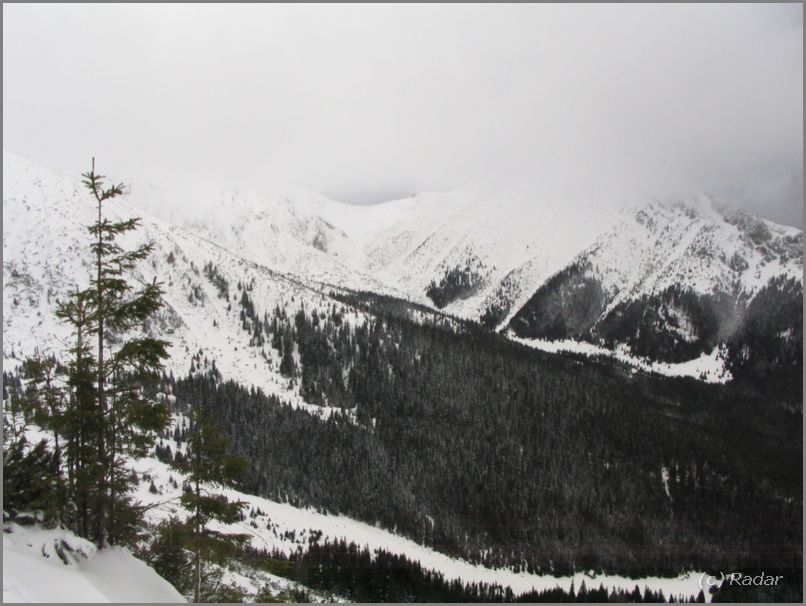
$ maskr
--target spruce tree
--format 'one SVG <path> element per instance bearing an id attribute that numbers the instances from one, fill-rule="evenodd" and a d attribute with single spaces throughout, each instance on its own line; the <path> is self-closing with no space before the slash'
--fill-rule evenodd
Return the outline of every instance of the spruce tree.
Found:
<path id="1" fill-rule="evenodd" d="M 66 442 L 64 455 L 66 460 L 69 495 L 75 506 L 75 519 L 73 527 L 80 536 L 87 538 L 94 536 L 92 511 L 96 511 L 104 470 L 96 445 L 96 436 L 103 431 L 103 419 L 97 404 L 97 390 L 95 382 L 97 364 L 90 343 L 93 322 L 88 302 L 89 292 L 76 290 L 67 302 L 58 302 L 56 316 L 73 327 L 74 343 L 69 350 L 70 358 L 67 367 L 68 402 L 64 418 L 64 427 Z"/>
<path id="2" fill-rule="evenodd" d="M 48 448 L 46 440 L 42 440 L 33 446 L 29 446 L 24 438 L 11 444 L 3 453 L 3 511 L 21 523 L 25 521 L 40 521 L 48 525 L 55 525 L 61 521 L 67 506 L 65 488 L 60 471 L 59 459 L 56 453 Z M 34 514 L 34 519 L 22 515 L 16 516 L 23 512 L 30 512 Z"/>
<path id="3" fill-rule="evenodd" d="M 296 372 L 296 366 L 293 355 L 293 334 L 289 331 L 283 336 L 282 343 L 282 355 L 279 369 L 282 376 L 289 377 L 293 377 Z"/>
<path id="4" fill-rule="evenodd" d="M 124 541 L 139 523 L 139 513 L 131 504 L 128 493 L 135 479 L 125 468 L 125 457 L 143 455 L 156 436 L 168 424 L 169 414 L 167 407 L 144 396 L 143 385 L 158 376 L 167 357 L 167 342 L 149 337 L 132 336 L 161 305 L 161 287 L 155 280 L 136 288 L 126 275 L 153 251 L 153 243 L 147 243 L 128 250 L 118 244 L 119 237 L 138 228 L 140 218 L 112 222 L 104 216 L 105 203 L 123 194 L 122 184 L 104 188 L 104 176 L 95 173 L 94 158 L 92 170 L 84 175 L 84 184 L 91 193 L 97 208 L 97 220 L 87 228 L 92 238 L 89 249 L 96 263 L 89 288 L 73 292 L 67 301 L 58 302 L 56 316 L 72 326 L 74 338 L 65 375 L 66 385 L 54 373 L 62 370 L 53 362 L 36 358 L 25 363 L 26 374 L 39 400 L 40 418 L 45 426 L 54 431 L 57 443 L 57 457 L 61 458 L 61 441 L 63 437 L 68 490 L 75 511 L 74 528 L 79 535 L 94 540 L 99 547 Z"/>
<path id="5" fill-rule="evenodd" d="M 188 530 L 188 545 L 193 555 L 193 600 L 198 603 L 205 598 L 203 568 L 206 561 L 222 561 L 248 539 L 247 535 L 222 533 L 208 527 L 208 523 L 214 520 L 224 524 L 230 524 L 239 521 L 242 509 L 246 504 L 239 501 L 231 502 L 225 496 L 208 492 L 204 485 L 218 484 L 222 485 L 231 483 L 239 478 L 248 468 L 248 459 L 229 453 L 230 440 L 202 408 L 197 400 L 192 409 L 192 425 L 188 440 L 189 454 L 182 469 L 188 475 L 186 489 L 181 498 L 181 503 L 191 514 L 187 522 Z"/>
<path id="6" fill-rule="evenodd" d="M 139 218 L 111 221 L 103 216 L 104 203 L 124 194 L 122 184 L 104 188 L 104 176 L 96 173 L 93 158 L 92 170 L 84 175 L 84 184 L 94 198 L 97 209 L 97 220 L 88 228 L 93 240 L 90 248 L 95 258 L 95 273 L 88 290 L 88 300 L 93 312 L 93 327 L 97 341 L 96 385 L 98 406 L 103 428 L 96 436 L 99 457 L 104 467 L 96 510 L 96 541 L 101 548 L 109 541 L 116 543 L 120 534 L 118 511 L 128 503 L 125 493 L 129 482 L 127 474 L 121 474 L 122 456 L 140 452 L 152 443 L 153 436 L 168 423 L 168 411 L 164 404 L 152 402 L 140 396 L 134 382 L 158 375 L 167 356 L 167 342 L 149 337 L 125 338 L 126 333 L 139 326 L 162 306 L 160 285 L 155 280 L 136 290 L 124 275 L 153 252 L 153 242 L 142 244 L 128 251 L 117 243 L 117 237 L 137 229 L 141 223 Z"/>
<path id="7" fill-rule="evenodd" d="M 22 412 L 21 431 L 10 431 L 11 445 L 4 453 L 4 478 L 12 483 L 5 483 L 6 504 L 30 501 L 28 509 L 44 511 L 47 523 L 57 523 L 68 520 L 67 487 L 63 481 L 61 464 L 62 446 L 60 438 L 64 436 L 64 426 L 67 413 L 65 379 L 65 370 L 53 356 L 44 357 L 37 350 L 34 356 L 24 360 L 20 371 L 25 381 L 25 389 L 14 395 L 18 406 L 8 406 L 9 420 L 14 423 L 16 409 Z M 51 448 L 46 447 L 47 441 L 43 439 L 33 448 L 29 447 L 25 433 L 29 420 L 53 432 L 54 442 Z"/>
<path id="8" fill-rule="evenodd" d="M 36 405 L 21 389 L 15 389 L 7 390 L 4 380 L 3 407 L 3 448 L 5 453 L 13 446 L 20 443 L 26 443 L 26 432 L 33 419 Z"/>
<path id="9" fill-rule="evenodd" d="M 26 433 L 31 423 L 41 411 L 39 402 L 32 390 L 24 391 L 19 387 L 7 390 L 4 373 L 3 412 L 3 514 L 21 523 L 40 521 L 50 524 L 58 523 L 65 516 L 67 508 L 65 486 L 61 475 L 58 454 L 48 447 L 44 439 L 33 445 L 29 443 Z M 34 518 L 25 512 L 33 513 Z"/>
<path id="10" fill-rule="evenodd" d="M 157 525 L 155 539 L 143 555 L 148 564 L 152 566 L 158 574 L 171 583 L 181 594 L 187 594 L 191 589 L 192 585 L 191 562 L 189 552 L 186 547 L 188 540 L 188 529 L 185 523 L 174 516 Z"/>
<path id="11" fill-rule="evenodd" d="M 26 397 L 32 402 L 33 420 L 41 427 L 51 430 L 54 435 L 54 447 L 56 456 L 59 457 L 61 453 L 60 437 L 62 437 L 66 410 L 66 401 L 64 381 L 64 370 L 53 356 L 44 357 L 37 351 L 34 356 L 25 360 L 22 365 L 22 375 L 26 382 Z"/>

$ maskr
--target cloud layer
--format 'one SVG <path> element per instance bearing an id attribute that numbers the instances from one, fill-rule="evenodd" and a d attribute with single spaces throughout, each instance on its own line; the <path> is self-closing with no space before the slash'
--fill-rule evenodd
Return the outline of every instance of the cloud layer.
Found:
<path id="1" fill-rule="evenodd" d="M 108 175 L 151 182 L 184 181 L 256 188 L 288 183 L 301 184 L 345 201 L 369 203 L 423 189 L 447 189 L 475 182 L 511 183 L 567 194 L 596 192 L 674 195 L 707 190 L 773 219 L 802 226 L 803 173 L 803 34 L 801 5 L 426 5 L 322 6 L 217 5 L 3 6 L 4 148 L 67 172 L 80 173 L 94 153 Z"/>

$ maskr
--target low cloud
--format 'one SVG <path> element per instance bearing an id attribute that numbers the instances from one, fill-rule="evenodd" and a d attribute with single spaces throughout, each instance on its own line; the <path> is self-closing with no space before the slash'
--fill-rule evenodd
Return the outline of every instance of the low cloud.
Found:
<path id="1" fill-rule="evenodd" d="M 478 182 L 516 184 L 575 195 L 596 192 L 668 196 L 706 190 L 772 219 L 803 226 L 802 5 L 375 5 L 371 6 L 169 5 L 5 5 L 4 13 L 4 148 L 74 175 L 86 169 L 92 154 L 110 176 L 149 182 L 185 181 L 259 189 L 291 182 L 346 201 L 370 203 L 424 189 L 448 189 Z"/>

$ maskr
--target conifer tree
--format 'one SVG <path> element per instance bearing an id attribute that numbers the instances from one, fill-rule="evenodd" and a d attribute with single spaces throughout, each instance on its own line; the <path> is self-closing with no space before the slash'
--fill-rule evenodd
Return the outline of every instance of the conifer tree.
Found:
<path id="1" fill-rule="evenodd" d="M 34 421 L 40 426 L 53 431 L 55 453 L 58 458 L 61 454 L 60 439 L 63 434 L 64 419 L 66 411 L 66 403 L 64 381 L 64 370 L 53 356 L 44 357 L 37 351 L 34 356 L 25 360 L 22 366 L 22 375 L 26 382 L 27 397 L 31 402 Z"/>
<path id="2" fill-rule="evenodd" d="M 120 472 L 122 455 L 135 453 L 150 445 L 153 435 L 168 423 L 168 411 L 164 404 L 152 402 L 140 396 L 131 381 L 159 374 L 167 354 L 167 342 L 149 337 L 125 338 L 127 332 L 138 326 L 162 306 L 160 285 L 155 280 L 136 290 L 124 276 L 153 251 L 153 243 L 147 242 L 127 251 L 117 243 L 119 236 L 137 229 L 141 223 L 139 217 L 112 222 L 103 215 L 104 203 L 124 194 L 122 184 L 104 188 L 104 176 L 96 173 L 94 158 L 92 170 L 84 175 L 84 183 L 96 202 L 97 220 L 88 228 L 93 240 L 90 248 L 95 258 L 95 273 L 87 292 L 97 344 L 96 382 L 98 407 L 103 430 L 96 435 L 99 458 L 104 467 L 96 510 L 96 541 L 101 548 L 108 540 L 115 544 L 119 537 L 117 510 L 128 501 L 123 495 L 128 481 Z"/>
<path id="3" fill-rule="evenodd" d="M 146 560 L 155 570 L 161 576 L 172 584 L 183 595 L 188 593 L 191 589 L 191 563 L 189 553 L 186 547 L 188 540 L 188 529 L 185 523 L 174 516 L 157 525 L 155 539 L 144 555 Z"/>
<path id="4" fill-rule="evenodd" d="M 228 484 L 238 479 L 248 468 L 248 459 L 229 453 L 230 440 L 220 429 L 197 401 L 192 408 L 192 425 L 188 440 L 189 454 L 184 466 L 188 483 L 180 501 L 191 514 L 188 520 L 188 545 L 193 555 L 193 600 L 198 603 L 203 600 L 203 565 L 207 560 L 220 561 L 247 540 L 247 535 L 222 533 L 208 528 L 208 523 L 214 520 L 226 524 L 236 523 L 241 518 L 241 509 L 247 505 L 239 501 L 232 502 L 222 495 L 210 494 L 202 484 Z"/>
<path id="5" fill-rule="evenodd" d="M 296 372 L 296 366 L 293 355 L 293 336 L 290 332 L 286 332 L 282 340 L 282 355 L 279 369 L 281 374 L 286 377 L 292 377 Z"/>
<path id="6" fill-rule="evenodd" d="M 42 521 L 51 524 L 61 521 L 66 511 L 65 487 L 61 476 L 58 455 L 47 447 L 47 441 L 43 439 L 34 445 L 30 444 L 26 433 L 30 424 L 42 410 L 34 389 L 24 393 L 20 385 L 7 391 L 4 373 L 3 409 L 3 512 L 21 523 L 25 521 Z M 35 518 L 20 514 L 24 512 L 34 513 Z"/>
<path id="7" fill-rule="evenodd" d="M 4 380 L 3 405 L 3 445 L 4 453 L 17 444 L 26 442 L 25 433 L 34 416 L 35 403 L 18 389 L 7 390 Z"/>
<path id="8" fill-rule="evenodd" d="M 88 301 L 89 292 L 76 290 L 67 302 L 58 302 L 56 316 L 71 325 L 74 333 L 74 345 L 69 349 L 70 358 L 67 368 L 68 402 L 64 420 L 64 429 L 66 437 L 65 456 L 66 460 L 69 495 L 75 506 L 75 517 L 74 528 L 79 535 L 86 538 L 93 536 L 91 511 L 95 511 L 104 470 L 96 445 L 96 436 L 103 430 L 103 420 L 97 405 L 96 372 L 96 361 L 89 343 L 93 324 Z"/>
<path id="9" fill-rule="evenodd" d="M 30 448 L 25 439 L 13 443 L 4 451 L 3 470 L 3 509 L 13 517 L 22 511 L 35 512 L 42 517 L 36 519 L 52 526 L 61 520 L 67 505 L 64 485 L 60 471 L 59 459 L 56 453 L 47 448 L 47 440 L 42 440 Z"/>
<path id="10" fill-rule="evenodd" d="M 74 340 L 65 374 L 53 361 L 37 357 L 28 361 L 24 368 L 38 402 L 40 423 L 54 431 L 57 455 L 60 461 L 63 441 L 68 491 L 75 510 L 74 528 L 79 535 L 94 540 L 99 547 L 121 542 L 139 522 L 139 514 L 131 505 L 128 495 L 133 479 L 124 468 L 124 457 L 143 455 L 158 433 L 167 425 L 170 413 L 164 404 L 152 401 L 144 395 L 143 384 L 158 376 L 167 353 L 167 342 L 155 338 L 131 336 L 134 329 L 141 328 L 149 317 L 162 306 L 160 285 L 154 280 L 137 288 L 126 275 L 153 251 L 153 243 L 145 243 L 127 251 L 118 242 L 119 237 L 138 228 L 140 218 L 112 222 L 104 216 L 105 203 L 123 194 L 122 184 L 104 188 L 104 176 L 95 173 L 94 158 L 92 170 L 82 177 L 97 206 L 97 220 L 87 228 L 92 238 L 90 250 L 96 262 L 88 289 L 74 291 L 66 302 L 58 302 L 56 316 L 73 327 Z"/>

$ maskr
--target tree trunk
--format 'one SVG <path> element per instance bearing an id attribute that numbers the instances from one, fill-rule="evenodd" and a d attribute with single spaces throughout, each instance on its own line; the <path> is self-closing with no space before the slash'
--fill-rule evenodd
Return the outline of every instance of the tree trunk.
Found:
<path id="1" fill-rule="evenodd" d="M 82 422 L 74 437 L 76 444 L 75 459 L 74 463 L 76 476 L 75 487 L 79 533 L 82 538 L 90 539 L 89 516 L 89 505 L 87 495 L 86 477 L 81 471 L 86 471 L 86 462 L 84 458 L 84 450 L 86 446 L 84 422 Z M 83 329 L 83 323 L 77 323 L 76 362 L 77 368 L 82 369 L 84 362 L 82 352 L 84 334 Z M 83 409 L 83 403 L 78 394 L 76 393 L 74 405 L 80 413 Z M 83 305 L 81 311 L 77 313 L 77 318 L 83 318 Z"/>
<path id="2" fill-rule="evenodd" d="M 117 440 L 115 439 L 116 431 L 116 419 L 114 413 L 114 399 L 112 405 L 112 411 L 110 417 L 110 432 L 108 444 L 109 456 L 109 511 L 108 515 L 109 541 L 110 545 L 115 545 L 116 519 L 116 484 L 115 469 Z"/>
<path id="3" fill-rule="evenodd" d="M 102 247 L 103 241 L 101 228 L 102 216 L 101 200 L 98 198 L 98 224 L 97 275 L 96 293 L 97 301 L 98 335 L 98 396 L 100 423 L 97 439 L 97 448 L 100 468 L 102 472 L 99 481 L 96 509 L 96 541 L 99 548 L 104 548 L 106 540 L 107 523 L 106 516 L 106 499 L 108 488 L 106 484 L 105 447 L 104 433 L 106 410 L 106 400 L 104 370 L 104 321 L 102 275 Z M 95 174 L 95 161 L 93 157 L 92 173 Z"/>
<path id="4" fill-rule="evenodd" d="M 58 412 L 58 404 L 55 400 L 54 389 L 51 375 L 49 370 L 45 380 L 46 382 L 46 389 L 48 406 L 52 419 L 56 419 Z M 55 454 L 61 464 L 61 460 L 59 438 L 59 423 L 53 422 L 54 444 Z"/>
<path id="5" fill-rule="evenodd" d="M 196 498 L 197 498 L 195 522 L 195 534 L 196 538 L 195 557 L 196 581 L 194 591 L 194 602 L 200 603 L 201 576 L 200 539 L 201 530 L 200 525 L 200 513 L 199 509 L 200 489 L 200 485 L 197 477 L 195 485 Z"/>

